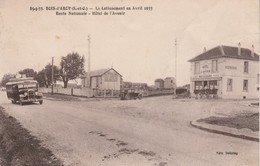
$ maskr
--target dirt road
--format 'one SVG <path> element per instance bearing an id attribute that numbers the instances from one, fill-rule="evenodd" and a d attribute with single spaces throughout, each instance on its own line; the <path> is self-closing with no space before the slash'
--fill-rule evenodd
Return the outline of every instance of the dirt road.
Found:
<path id="1" fill-rule="evenodd" d="M 54 154 L 63 161 L 65 165 L 112 166 L 129 166 L 127 165 L 150 166 L 154 165 L 161 166 L 184 165 L 215 165 L 251 165 L 258 165 L 258 143 L 220 135 L 205 132 L 191 127 L 189 123 L 192 120 L 217 114 L 223 116 L 230 114 L 234 114 L 240 111 L 253 111 L 258 112 L 257 108 L 248 107 L 246 102 L 230 101 L 232 102 L 216 101 L 210 102 L 206 101 L 184 100 L 174 100 L 169 96 L 149 98 L 141 100 L 122 101 L 118 100 L 98 101 L 77 100 L 75 101 L 57 101 L 45 100 L 43 105 L 34 104 L 21 106 L 12 104 L 6 98 L 5 93 L 0 93 L 0 104 L 6 108 L 6 112 L 15 118 L 36 137 L 43 141 L 43 145 L 53 151 Z M 235 152 L 238 154 L 224 154 L 227 152 Z"/>

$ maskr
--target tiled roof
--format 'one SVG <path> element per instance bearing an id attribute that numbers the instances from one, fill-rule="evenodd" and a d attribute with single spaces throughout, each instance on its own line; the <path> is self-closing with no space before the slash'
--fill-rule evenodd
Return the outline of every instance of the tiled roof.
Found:
<path id="1" fill-rule="evenodd" d="M 246 48 L 241 48 L 241 55 L 238 55 L 238 47 L 226 46 L 221 46 L 223 45 L 210 49 L 210 50 L 203 53 L 199 55 L 194 58 L 190 59 L 189 62 L 193 62 L 195 61 L 211 59 L 224 57 L 240 59 L 251 60 L 255 61 L 259 61 L 259 55 L 255 53 L 254 52 L 254 56 L 251 56 L 251 50 Z"/>

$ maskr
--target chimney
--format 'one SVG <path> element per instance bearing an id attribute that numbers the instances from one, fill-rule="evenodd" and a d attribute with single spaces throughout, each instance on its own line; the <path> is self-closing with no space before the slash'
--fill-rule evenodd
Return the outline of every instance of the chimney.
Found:
<path id="1" fill-rule="evenodd" d="M 254 45 L 252 45 L 251 54 L 252 57 L 254 57 Z"/>
<path id="2" fill-rule="evenodd" d="M 238 56 L 241 56 L 241 43 L 239 41 L 238 46 Z"/>
<path id="3" fill-rule="evenodd" d="M 206 50 L 207 52 L 206 47 L 204 47 L 203 51 L 205 54 Z"/>

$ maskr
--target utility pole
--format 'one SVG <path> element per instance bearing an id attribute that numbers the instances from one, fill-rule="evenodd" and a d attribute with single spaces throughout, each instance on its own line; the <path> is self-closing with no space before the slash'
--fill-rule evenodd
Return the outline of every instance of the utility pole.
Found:
<path id="1" fill-rule="evenodd" d="M 177 86 L 177 38 L 175 41 L 175 80 Z"/>
<path id="2" fill-rule="evenodd" d="M 53 67 L 54 61 L 54 57 L 52 57 L 52 92 L 51 90 L 53 96 L 53 89 L 54 87 L 53 88 L 54 84 L 53 86 L 54 82 L 54 65 Z"/>
<path id="3" fill-rule="evenodd" d="M 177 80 L 177 39 L 175 39 L 175 83 L 174 94 L 176 97 Z"/>
<path id="4" fill-rule="evenodd" d="M 90 35 L 88 35 L 88 65 L 87 78 L 87 87 L 91 88 L 90 87 L 90 69 L 91 71 L 90 63 L 91 65 L 90 60 Z"/>
<path id="5" fill-rule="evenodd" d="M 258 37 L 258 43 L 259 41 L 258 46 L 259 50 L 258 48 L 260 54 L 260 0 L 259 1 L 259 9 L 258 10 L 259 22 L 258 21 L 259 25 L 258 24 L 259 28 Z"/>

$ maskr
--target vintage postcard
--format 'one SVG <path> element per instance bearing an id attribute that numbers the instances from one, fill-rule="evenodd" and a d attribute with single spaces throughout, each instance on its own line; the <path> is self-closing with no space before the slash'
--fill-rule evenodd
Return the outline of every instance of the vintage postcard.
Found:
<path id="1" fill-rule="evenodd" d="M 260 43 L 260 4 L 258 0 L 167 0 L 163 1 L 155 0 L 100 0 L 0 0 L 0 161 L 1 166 L 140 166 L 255 166 L 259 165 L 259 65 Z"/>

